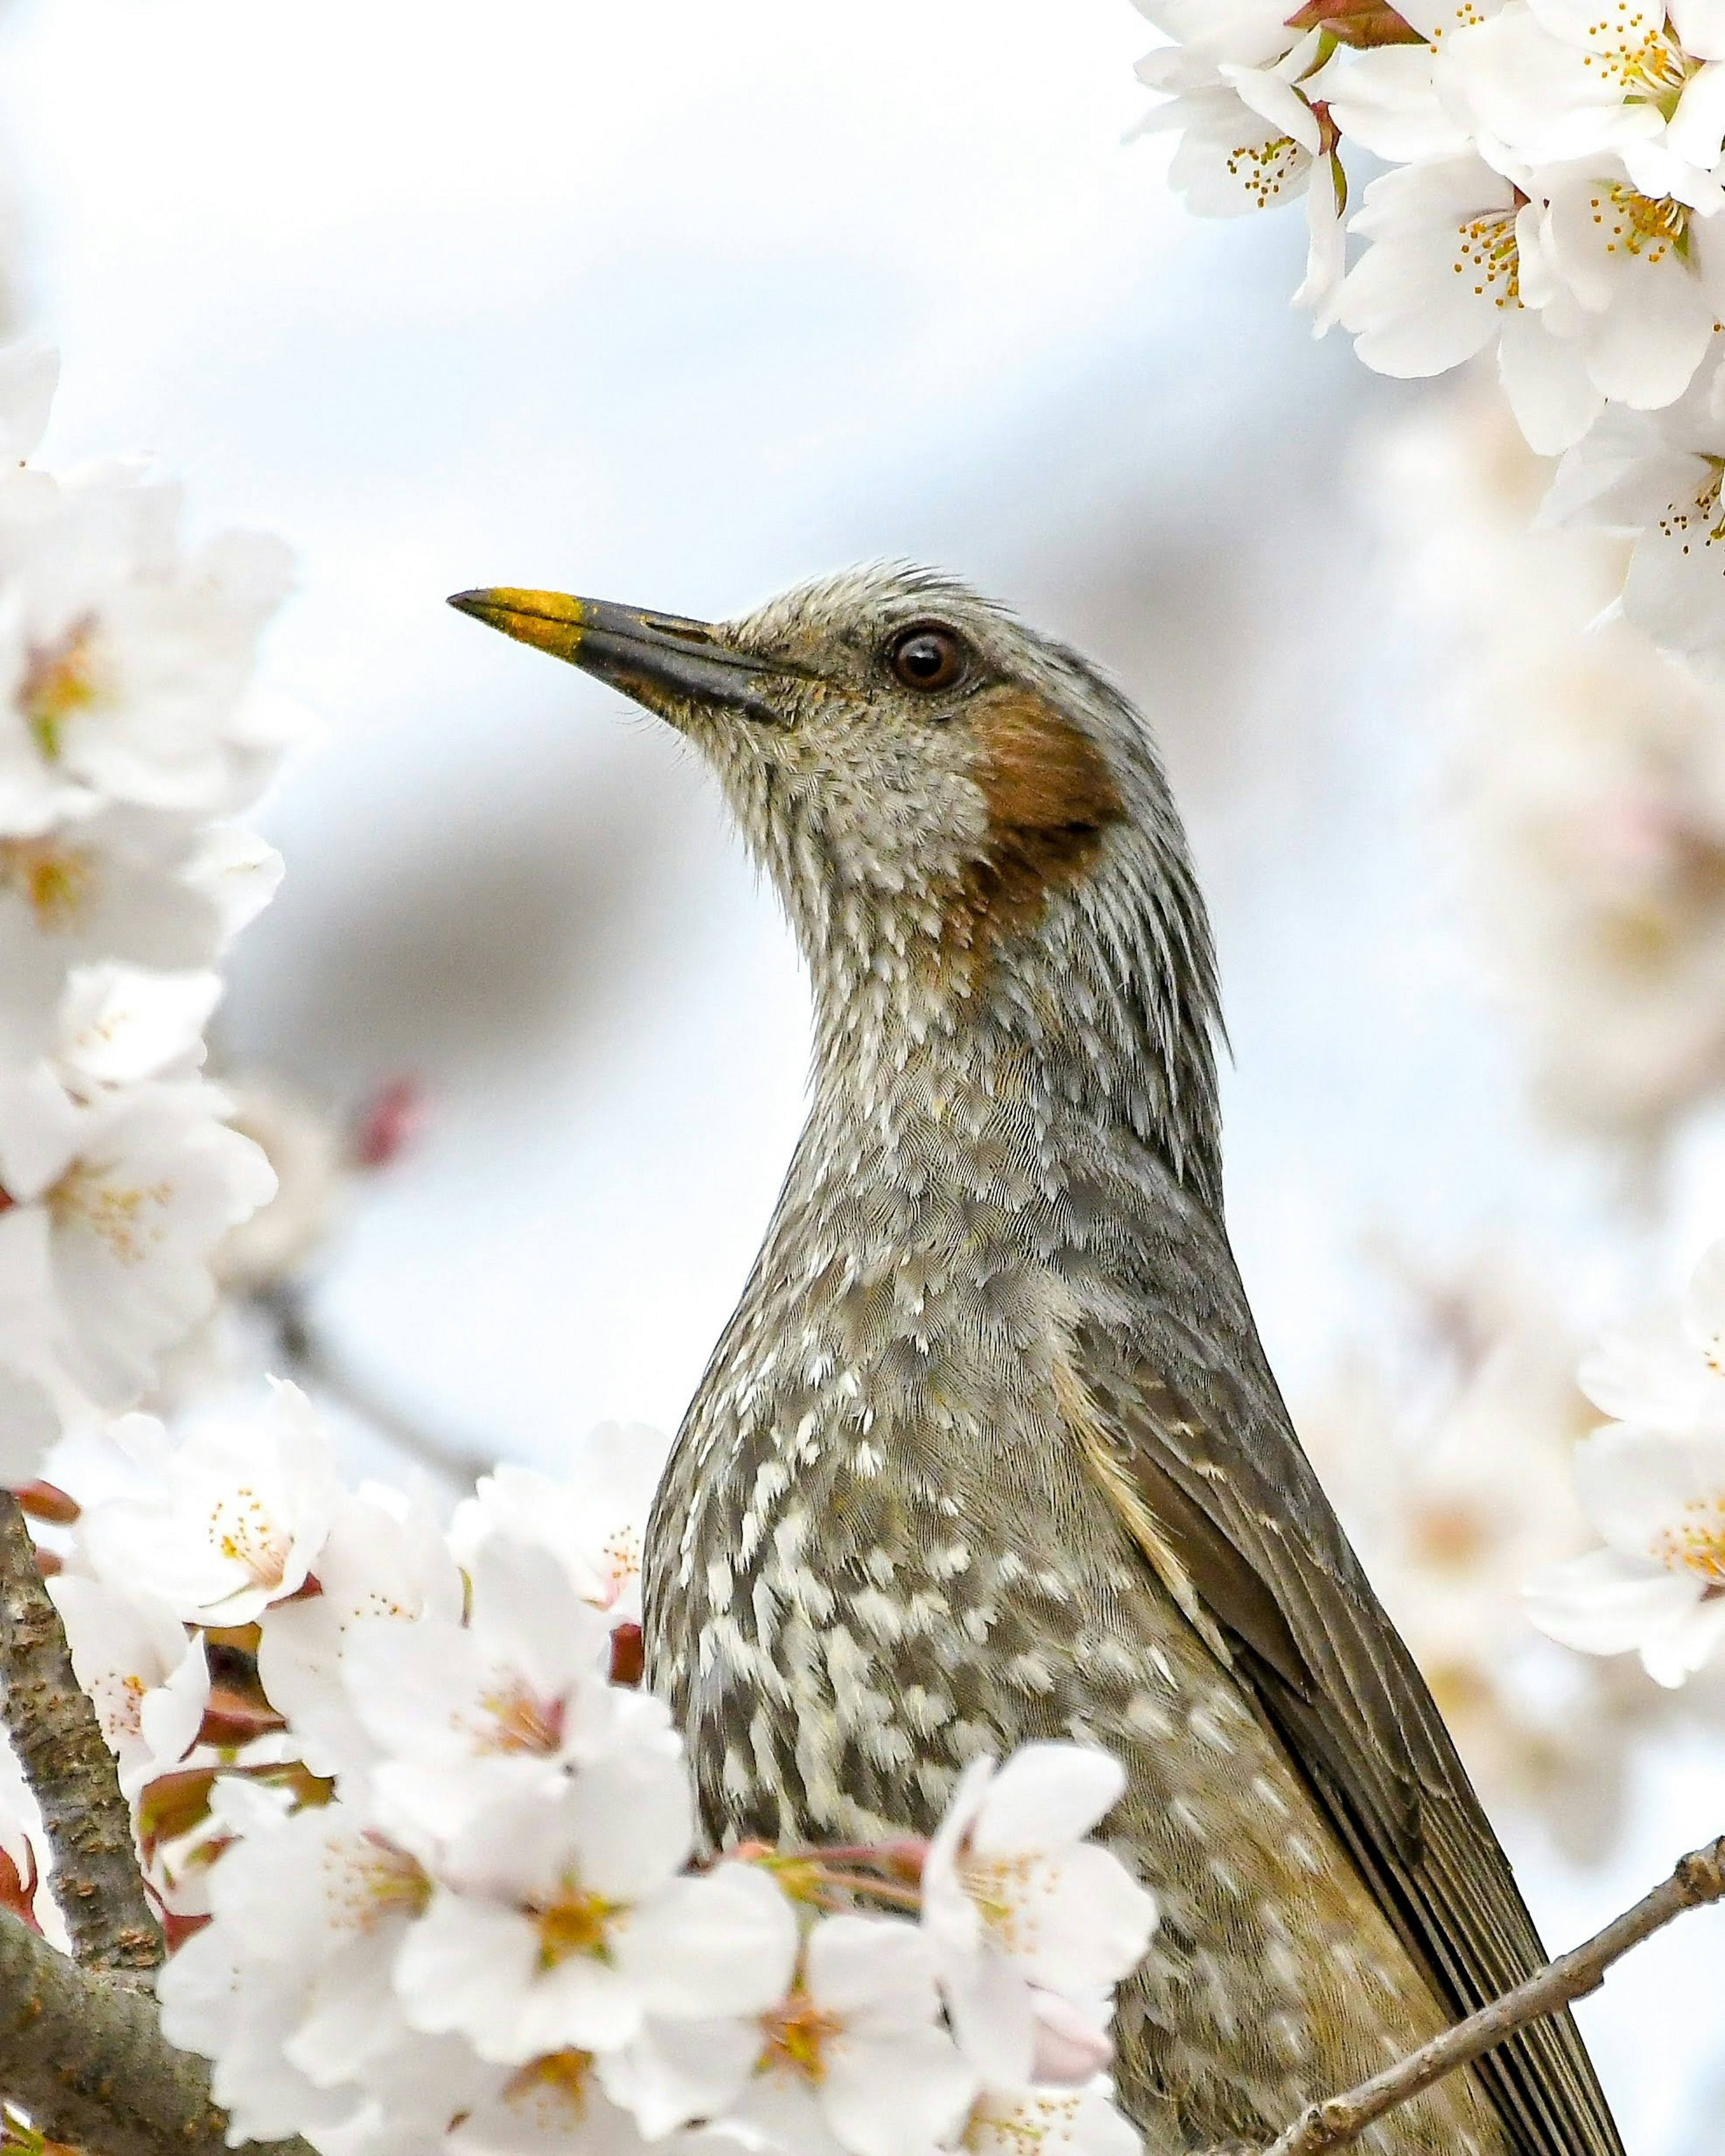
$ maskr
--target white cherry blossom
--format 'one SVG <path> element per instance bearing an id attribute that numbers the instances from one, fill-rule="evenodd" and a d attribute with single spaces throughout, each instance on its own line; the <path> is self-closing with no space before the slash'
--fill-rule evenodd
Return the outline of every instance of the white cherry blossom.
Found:
<path id="1" fill-rule="evenodd" d="M 1665 412 L 1645 413 L 1612 408 L 1560 465 L 1543 514 L 1548 521 L 1595 524 L 1636 535 L 1622 594 L 1625 615 L 1663 646 L 1715 673 L 1725 649 L 1725 512 L 1721 506 L 1721 480 L 1725 472 L 1725 415 L 1718 412 L 1720 377 L 1716 373 Z"/>
<path id="2" fill-rule="evenodd" d="M 1551 290 L 1543 304 L 1562 310 L 1555 326 L 1578 339 L 1589 379 L 1604 395 L 1643 410 L 1671 404 L 1686 391 L 1711 347 L 1725 295 L 1725 229 L 1669 197 L 1650 197 L 1620 166 L 1602 162 L 1546 175 L 1542 228 Z"/>
<path id="3" fill-rule="evenodd" d="M 639 1749 L 610 1756 L 578 1772 L 555 1799 L 537 1789 L 492 1802 L 475 1814 L 438 1862 L 438 1886 L 425 1914 L 406 1937 L 395 1967 L 395 1987 L 410 2021 L 426 2032 L 459 2032 L 485 2060 L 513 2064 L 570 2046 L 610 2050 L 638 2036 L 648 2015 L 680 2020 L 765 2004 L 782 1990 L 789 1974 L 788 1912 L 776 1886 L 734 1865 L 703 1877 L 680 1876 L 694 1837 L 691 1800 L 681 1759 Z"/>
<path id="4" fill-rule="evenodd" d="M 1170 182 L 1199 215 L 1232 216 L 1277 206 L 1304 194 L 1322 145 L 1320 121 L 1298 85 L 1316 63 L 1322 40 L 1313 31 L 1270 66 L 1210 65 L 1179 48 L 1152 53 L 1139 63 L 1137 73 L 1147 87 L 1167 93 L 1167 102 L 1152 109 L 1140 125 L 1140 132 L 1177 131 L 1181 137 L 1169 167 Z"/>
<path id="5" fill-rule="evenodd" d="M 1725 1427 L 1725 1243 L 1713 1245 L 1697 1264 L 1677 1313 L 1609 1329 L 1581 1363 L 1580 1386 L 1594 1404 L 1615 1419 L 1669 1431 L 1685 1431 L 1700 1424 Z"/>
<path id="6" fill-rule="evenodd" d="M 200 1424 L 165 1455 L 157 1487 L 149 1495 L 101 1508 L 81 1522 L 83 1547 L 99 1576 L 155 1593 L 186 1621 L 218 1625 L 244 1625 L 304 1587 L 322 1551 L 336 1506 L 338 1486 L 328 1441 L 313 1408 L 296 1386 L 274 1379 L 264 1410 L 249 1423 L 213 1419 Z"/>
<path id="7" fill-rule="evenodd" d="M 289 557 L 275 540 L 231 533 L 187 557 L 177 550 L 177 490 L 112 466 L 62 486 L 44 479 L 34 488 L 0 491 L 0 831 L 30 837 L 115 801 L 208 817 L 226 813 L 254 793 L 273 764 L 280 721 L 275 711 L 254 714 L 245 701 L 257 635 L 287 589 Z"/>
<path id="8" fill-rule="evenodd" d="M 319 1592 L 278 1603 L 263 1611 L 257 1663 L 260 1681 L 272 1704 L 290 1720 L 299 1755 L 315 1774 L 357 1774 L 380 1756 L 356 1708 L 344 1666 L 355 1638 L 376 1631 L 430 1625 L 443 1637 L 457 1626 L 464 1592 L 459 1569 L 424 1502 L 378 1486 L 367 1485 L 357 1493 L 340 1492 L 334 1499 L 315 1561 Z"/>
<path id="9" fill-rule="evenodd" d="M 118 805 L 44 834 L 0 839 L 0 1055 L 28 1058 L 48 1052 L 54 1042 L 60 1004 L 72 968 L 108 960 L 175 973 L 208 967 L 223 943 L 227 924 L 214 894 L 198 882 L 196 868 L 204 844 L 202 834 L 182 820 Z"/>
<path id="10" fill-rule="evenodd" d="M 765 2042 L 729 2115 L 785 2148 L 834 2143 L 851 2156 L 917 2156 L 955 2138 L 978 2091 L 976 2076 L 938 2022 L 932 1952 L 923 1933 L 894 1918 L 839 1914 L 819 1922 L 805 1943 L 800 1980 L 783 2003 L 762 2019 Z"/>
<path id="11" fill-rule="evenodd" d="M 1623 159 L 1634 187 L 1655 198 L 1674 194 L 1689 204 L 1716 210 L 1725 200 L 1712 174 L 1720 160 L 1725 114 L 1719 72 L 1686 53 L 1667 26 L 1664 8 L 1638 0 L 1601 9 L 1587 0 L 1528 0 L 1528 5 L 1509 7 L 1444 56 L 1451 106 L 1463 111 L 1487 153 L 1537 165 L 1613 156 Z"/>
<path id="12" fill-rule="evenodd" d="M 225 1097 L 199 1081 L 160 1081 L 120 1089 L 84 1105 L 73 1104 L 45 1079 L 0 1073 L 0 1181 L 13 1205 L 30 1216 L 46 1270 L 38 1329 L 74 1383 L 97 1406 L 116 1413 L 131 1406 L 152 1381 L 159 1353 L 183 1339 L 211 1308 L 216 1296 L 209 1262 L 224 1233 L 270 1197 L 275 1179 L 259 1149 L 224 1124 Z"/>
<path id="13" fill-rule="evenodd" d="M 1165 33 L 1172 43 L 1211 68 L 1230 64 L 1254 67 L 1272 65 L 1300 41 L 1302 33 L 1288 28 L 1286 17 L 1293 11 L 1280 0 L 1132 0 L 1139 13 Z"/>
<path id="14" fill-rule="evenodd" d="M 1156 1902 L 1112 1854 L 1086 1840 L 1123 1792 L 1126 1778 L 1117 1762 L 1101 1752 L 1076 1745 L 1038 1743 L 1019 1749 L 1004 1767 L 983 1758 L 968 1766 L 930 1847 L 923 1876 L 923 1924 L 935 1952 L 942 1989 L 960 2044 L 986 2080 L 1015 2082 L 1029 2078 L 1034 2051 L 1035 2025 L 1031 1985 L 1070 1995 L 1117 1982 L 1141 1960 L 1156 1923 Z"/>
<path id="15" fill-rule="evenodd" d="M 1601 408 L 1604 398 L 1589 377 L 1584 350 L 1578 340 L 1555 336 L 1536 303 L 1541 264 L 1532 264 L 1531 289 L 1524 289 L 1524 258 L 1540 250 L 1540 210 L 1509 180 L 1471 153 L 1393 170 L 1372 183 L 1351 229 L 1372 243 L 1346 277 L 1337 304 L 1338 320 L 1356 336 L 1356 353 L 1375 370 L 1396 376 L 1424 376 L 1445 371 L 1496 342 L 1501 377 L 1529 444 L 1545 453 L 1558 451 L 1580 438 Z"/>
<path id="16" fill-rule="evenodd" d="M 126 1795 L 135 1798 L 148 1782 L 178 1763 L 195 1743 L 209 1697 L 210 1678 L 202 1638 L 191 1638 L 167 1604 L 136 1589 L 125 1593 L 103 1582 L 64 1572 L 49 1581 L 48 1588 L 65 1625 L 77 1679 L 94 1702 L 103 1733 L 118 1761 L 121 1787 Z"/>
<path id="17" fill-rule="evenodd" d="M 680 1778 L 681 1759 L 662 1702 L 607 1685 L 608 1635 L 599 1615 L 576 1594 L 552 1553 L 496 1539 L 485 1544 L 471 1562 L 471 1614 L 465 1625 L 449 1616 L 428 1616 L 417 1625 L 370 1624 L 356 1628 L 348 1646 L 343 1677 L 356 1716 L 381 1756 L 371 1780 L 382 1817 L 410 1841 L 458 1835 L 474 1811 L 495 1799 L 534 1788 L 555 1800 L 570 1769 L 624 1747 L 659 1753 Z"/>
<path id="18" fill-rule="evenodd" d="M 578 1594 L 620 1624 L 641 1622 L 641 1558 L 647 1517 L 670 1450 L 669 1439 L 647 1425 L 608 1423 L 598 1425 L 574 1451 L 566 1478 L 559 1482 L 531 1469 L 506 1464 L 479 1480 L 475 1496 L 458 1506 L 451 1527 L 451 1545 L 465 1563 L 493 1536 L 544 1548 L 559 1558 Z"/>
<path id="19" fill-rule="evenodd" d="M 1565 1644 L 1598 1655 L 1638 1650 L 1647 1673 L 1664 1686 L 1679 1686 L 1725 1641 L 1725 1424 L 1703 1425 L 1688 1432 L 1609 1424 L 1581 1442 L 1574 1460 L 1577 1486 L 1584 1507 L 1607 1547 L 1553 1568 L 1527 1590 L 1530 1613 L 1541 1630 Z"/>
<path id="20" fill-rule="evenodd" d="M 1142 2145 L 1141 2138 L 1099 2087 L 1024 2087 L 987 2089 L 977 2101 L 964 2132 L 963 2145 L 971 2156 L 1137 2156 Z"/>

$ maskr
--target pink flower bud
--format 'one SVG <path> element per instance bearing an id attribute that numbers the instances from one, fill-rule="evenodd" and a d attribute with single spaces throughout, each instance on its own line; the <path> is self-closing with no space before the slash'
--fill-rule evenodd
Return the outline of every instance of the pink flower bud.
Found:
<path id="1" fill-rule="evenodd" d="M 1032 2079 L 1040 2083 L 1081 2084 L 1106 2069 L 1113 2056 L 1112 2043 L 1105 2028 L 1098 2026 L 1093 2013 L 1073 1999 L 1048 1991 L 1033 1990 L 1034 2052 Z"/>

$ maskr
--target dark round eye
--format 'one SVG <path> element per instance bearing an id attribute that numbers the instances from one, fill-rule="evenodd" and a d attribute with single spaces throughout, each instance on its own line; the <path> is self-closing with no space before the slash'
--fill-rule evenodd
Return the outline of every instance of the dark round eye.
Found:
<path id="1" fill-rule="evenodd" d="M 963 641 L 951 630 L 937 625 L 923 624 L 903 631 L 893 642 L 888 651 L 889 664 L 896 678 L 907 687 L 927 694 L 954 687 L 966 671 L 968 654 Z"/>

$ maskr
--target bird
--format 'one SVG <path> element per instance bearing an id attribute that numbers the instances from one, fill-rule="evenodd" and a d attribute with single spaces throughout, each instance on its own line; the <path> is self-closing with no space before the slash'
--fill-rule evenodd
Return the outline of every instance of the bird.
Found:
<path id="1" fill-rule="evenodd" d="M 809 1110 L 756 1263 L 678 1432 L 644 1543 L 645 1676 L 683 1729 L 707 1845 L 842 1842 L 932 1832 L 967 1762 L 1036 1740 L 1082 1741 L 1111 1751 L 1127 1777 L 1105 1833 L 1157 1897 L 1160 1924 L 1116 2003 L 1114 2087 L 1152 2156 L 1266 2146 L 1310 2103 L 1355 2084 L 1531 1974 L 1546 1958 L 1532 1921 L 1437 1708 L 1307 1460 L 1261 1345 L 1224 1227 L 1217 1070 L 1223 1036 L 1213 940 L 1183 827 L 1148 723 L 1098 667 L 945 572 L 889 562 L 819 578 L 724 624 L 525 588 L 463 592 L 454 607 L 606 682 L 670 723 L 712 769 L 747 848 L 783 903 L 813 987 Z M 1622 2156 L 1609 2107 L 1568 2015 L 1545 2019 L 1382 2118 L 1360 2144 L 1383 2156 Z"/>

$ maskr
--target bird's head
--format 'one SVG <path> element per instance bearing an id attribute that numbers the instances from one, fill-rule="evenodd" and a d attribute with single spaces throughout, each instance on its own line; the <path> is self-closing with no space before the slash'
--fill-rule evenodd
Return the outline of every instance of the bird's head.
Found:
<path id="1" fill-rule="evenodd" d="M 879 565 L 799 587 L 747 615 L 721 624 L 547 592 L 501 588 L 459 593 L 451 604 L 606 681 L 666 720 L 714 765 L 747 843 L 774 881 L 809 960 L 826 1032 L 868 1013 L 873 1024 L 897 1015 L 919 1031 L 1004 1003 L 1047 1030 L 1050 995 L 1156 1002 L 1159 1047 L 1175 1042 L 1206 1060 L 1214 1008 L 1209 939 L 1180 829 L 1147 729 L 1128 702 L 1086 663 L 948 577 L 901 565 Z"/>

